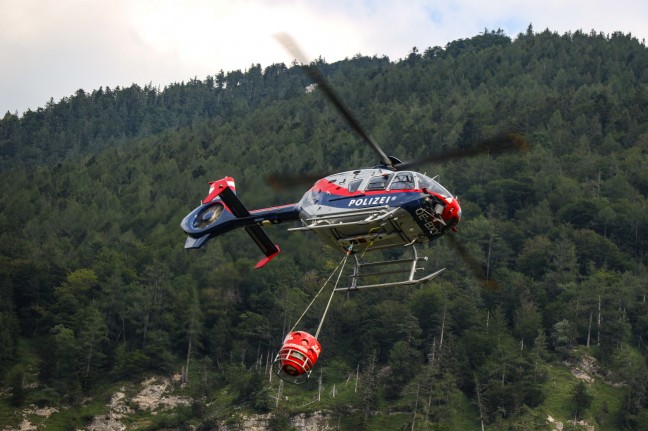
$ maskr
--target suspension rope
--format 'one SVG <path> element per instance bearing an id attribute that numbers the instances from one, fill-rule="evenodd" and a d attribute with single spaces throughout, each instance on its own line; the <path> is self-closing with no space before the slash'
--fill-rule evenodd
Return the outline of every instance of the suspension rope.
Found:
<path id="1" fill-rule="evenodd" d="M 339 272 L 336 282 L 333 288 L 328 302 L 321 319 L 318 328 L 314 337 L 317 339 L 322 327 L 332 300 L 334 294 L 342 274 L 344 269 L 344 265 L 345 265 L 349 255 L 351 254 L 352 248 L 352 244 L 348 250 L 343 259 L 342 263 L 342 267 Z"/>
<path id="2" fill-rule="evenodd" d="M 325 282 L 308 305 L 302 314 L 295 323 L 289 332 L 293 332 L 297 326 L 313 304 L 319 295 L 324 289 L 329 282 L 342 264 L 342 269 L 341 269 L 337 279 L 335 287 L 336 287 L 344 268 L 344 265 L 351 251 L 352 245 L 348 251 L 345 255 L 343 259 L 341 260 Z M 321 327 L 321 321 L 320 323 L 320 329 Z M 330 298 L 329 303 L 330 305 Z M 318 332 L 319 334 L 319 327 Z M 328 310 L 328 304 L 327 307 Z"/>

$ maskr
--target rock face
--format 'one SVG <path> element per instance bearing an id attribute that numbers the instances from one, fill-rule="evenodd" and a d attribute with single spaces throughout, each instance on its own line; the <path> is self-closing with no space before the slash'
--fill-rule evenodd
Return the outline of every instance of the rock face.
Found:
<path id="1" fill-rule="evenodd" d="M 316 412 L 312 415 L 300 414 L 290 419 L 290 424 L 295 428 L 304 431 L 333 431 L 335 428 L 329 425 L 328 418 L 321 412 Z M 270 430 L 271 413 L 264 415 L 244 416 L 241 421 L 235 425 L 229 425 L 221 422 L 218 426 L 218 430 L 227 431 L 237 431 L 241 430 L 250 431 L 266 431 Z"/>
<path id="2" fill-rule="evenodd" d="M 588 355 L 584 355 L 575 365 L 571 367 L 571 372 L 575 377 L 588 383 L 592 383 L 594 381 L 594 377 L 598 375 L 600 371 L 598 367 L 594 358 Z"/>
<path id="3" fill-rule="evenodd" d="M 552 431 L 562 431 L 564 426 L 562 422 L 555 420 L 552 416 L 548 416 L 547 421 L 550 425 L 551 423 Z"/>
<path id="4" fill-rule="evenodd" d="M 127 423 L 130 415 L 136 414 L 137 410 L 148 410 L 153 415 L 165 410 L 169 410 L 179 405 L 187 405 L 191 403 L 191 398 L 171 395 L 173 387 L 170 379 L 162 377 L 152 377 L 136 385 L 121 388 L 113 394 L 107 406 L 107 413 L 94 417 L 91 423 L 83 430 L 92 431 L 124 431 L 128 429 Z M 266 431 L 270 429 L 273 414 L 264 415 L 243 415 L 231 421 L 225 421 L 218 424 L 218 430 L 229 431 Z M 323 412 L 316 412 L 308 415 L 302 414 L 290 418 L 289 422 L 294 428 L 305 431 L 333 431 L 335 427 L 330 426 L 328 418 Z M 22 423 L 15 428 L 3 428 L 2 431 L 28 431 L 43 429 L 43 424 L 33 424 L 29 421 L 28 416 L 40 416 L 45 419 L 59 410 L 52 408 L 39 409 L 34 406 L 22 411 L 23 419 Z"/>
<path id="5" fill-rule="evenodd" d="M 126 396 L 124 392 L 121 392 L 126 389 L 122 387 L 122 391 L 118 391 L 111 397 L 111 401 L 109 405 L 110 410 L 108 414 L 95 417 L 92 422 L 88 427 L 87 430 L 92 431 L 124 431 L 127 427 L 120 421 L 133 410 L 126 404 Z"/>
<path id="6" fill-rule="evenodd" d="M 549 415 L 547 418 L 547 422 L 551 427 L 551 431 L 563 431 L 564 427 L 564 423 L 555 419 Z M 579 421 L 572 420 L 568 421 L 568 422 L 577 427 L 582 427 L 586 431 L 595 431 L 595 426 L 591 425 L 587 421 L 583 420 Z"/>
<path id="7" fill-rule="evenodd" d="M 139 385 L 141 389 L 135 396 L 130 399 L 130 403 L 134 403 L 141 409 L 146 410 L 150 410 L 152 414 L 156 414 L 158 410 L 170 409 L 178 405 L 187 405 L 192 401 L 186 397 L 172 396 L 168 394 L 171 384 L 170 379 L 154 377 L 144 381 Z M 122 421 L 125 417 L 129 415 L 132 411 L 128 404 L 128 398 L 126 395 L 126 388 L 121 388 L 121 390 L 113 394 L 109 407 L 109 413 L 105 415 L 96 416 L 86 430 L 93 431 L 122 431 L 126 430 L 126 426 Z"/>
<path id="8" fill-rule="evenodd" d="M 304 414 L 301 414 L 291 419 L 291 424 L 298 429 L 306 431 L 326 431 L 333 430 L 335 427 L 329 426 L 327 417 L 321 412 L 314 412 L 316 413 L 308 417 Z"/>
<path id="9" fill-rule="evenodd" d="M 2 431 L 28 431 L 37 430 L 39 427 L 35 425 L 29 420 L 29 416 L 32 415 L 39 416 L 47 419 L 50 415 L 59 411 L 57 408 L 50 407 L 40 408 L 33 405 L 28 408 L 22 411 L 22 415 L 23 419 L 17 428 L 4 427 Z"/>
<path id="10" fill-rule="evenodd" d="M 154 415 L 157 409 L 161 408 L 165 409 L 169 409 L 179 405 L 187 405 L 191 403 L 190 399 L 185 397 L 173 396 L 167 394 L 170 388 L 171 384 L 170 380 L 165 378 L 151 378 L 142 382 L 142 389 L 132 400 L 142 409 L 151 410 Z"/>

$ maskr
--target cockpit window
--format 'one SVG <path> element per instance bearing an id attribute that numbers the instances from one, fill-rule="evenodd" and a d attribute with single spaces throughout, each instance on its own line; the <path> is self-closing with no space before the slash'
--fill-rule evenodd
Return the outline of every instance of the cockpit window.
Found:
<path id="1" fill-rule="evenodd" d="M 384 174 L 378 176 L 372 177 L 369 181 L 365 189 L 365 191 L 385 190 L 389 181 L 394 174 Z"/>
<path id="2" fill-rule="evenodd" d="M 390 186 L 390 190 L 406 190 L 415 188 L 415 182 L 413 174 L 410 172 L 402 172 L 395 174 L 394 178 Z"/>
<path id="3" fill-rule="evenodd" d="M 356 191 L 357 191 L 363 180 L 361 179 L 357 179 L 352 181 L 348 184 L 348 191 L 352 193 Z"/>
<path id="4" fill-rule="evenodd" d="M 422 174 L 418 174 L 419 184 L 420 189 L 426 189 L 431 192 L 441 195 L 447 198 L 452 197 L 452 194 L 437 182 L 434 180 Z"/>

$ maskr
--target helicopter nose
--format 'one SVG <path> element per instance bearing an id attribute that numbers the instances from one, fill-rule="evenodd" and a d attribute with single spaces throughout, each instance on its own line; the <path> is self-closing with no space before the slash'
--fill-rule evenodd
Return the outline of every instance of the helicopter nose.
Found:
<path id="1" fill-rule="evenodd" d="M 461 208 L 457 199 L 452 197 L 446 199 L 446 206 L 443 212 L 442 216 L 447 225 L 453 228 L 461 220 L 462 213 Z"/>

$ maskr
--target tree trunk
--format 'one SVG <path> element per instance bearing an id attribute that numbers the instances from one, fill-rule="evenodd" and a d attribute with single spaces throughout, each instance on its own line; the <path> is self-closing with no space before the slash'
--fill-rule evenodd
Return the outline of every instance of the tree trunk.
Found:
<path id="1" fill-rule="evenodd" d="M 279 403 L 280 395 L 281 397 L 281 392 L 283 385 L 283 380 L 280 379 L 277 394 L 276 399 L 276 403 L 275 407 L 278 407 Z"/>
<path id="2" fill-rule="evenodd" d="M 439 347 L 441 350 L 441 348 L 443 344 L 444 335 L 445 323 L 446 313 L 447 303 L 444 303 L 444 306 L 442 318 L 442 323 L 440 337 Z"/>
<path id="3" fill-rule="evenodd" d="M 484 419 L 483 408 L 481 397 L 481 393 L 482 389 L 479 384 L 479 382 L 476 374 L 475 373 L 474 377 L 476 389 L 477 402 L 479 413 L 479 417 L 481 425 L 481 431 L 485 431 Z"/>
<path id="4" fill-rule="evenodd" d="M 322 370 L 320 370 L 320 375 L 318 381 L 318 395 L 317 400 L 318 402 L 321 401 L 322 380 Z"/>
<path id="5" fill-rule="evenodd" d="M 354 393 L 357 393 L 358 386 L 359 374 L 359 363 L 357 366 L 356 372 L 356 376 L 354 389 Z"/>
<path id="6" fill-rule="evenodd" d="M 487 255 L 486 270 L 486 281 L 487 283 L 490 279 L 490 263 L 491 253 L 493 238 L 493 233 L 491 232 L 489 239 Z"/>
<path id="7" fill-rule="evenodd" d="M 590 314 L 588 328 L 587 341 L 586 345 L 588 349 L 590 348 L 591 332 L 592 321 L 593 315 L 593 311 L 591 311 Z"/>
<path id="8" fill-rule="evenodd" d="M 186 364 L 184 368 L 183 381 L 183 383 L 188 383 L 189 373 L 189 366 L 192 347 L 192 338 L 193 338 L 190 334 L 189 339 L 189 340 L 186 358 Z"/>
<path id="9" fill-rule="evenodd" d="M 420 386 L 421 385 L 417 385 L 416 397 L 414 410 L 413 415 L 412 423 L 411 427 L 411 431 L 414 431 L 415 422 L 417 409 L 418 407 L 418 402 Z"/>
<path id="10" fill-rule="evenodd" d="M 597 329 L 597 346 L 600 346 L 600 339 L 601 319 L 601 298 L 599 294 L 598 299 L 598 310 Z"/>

